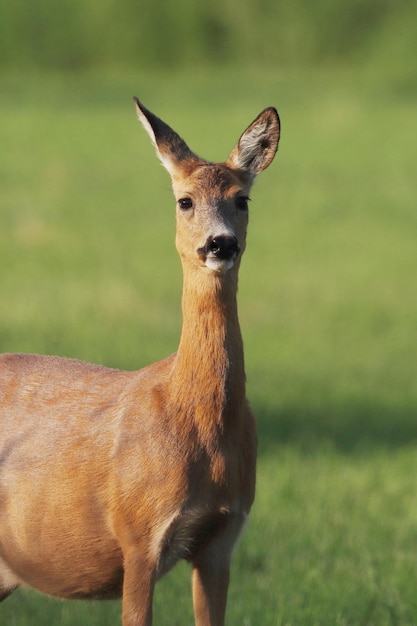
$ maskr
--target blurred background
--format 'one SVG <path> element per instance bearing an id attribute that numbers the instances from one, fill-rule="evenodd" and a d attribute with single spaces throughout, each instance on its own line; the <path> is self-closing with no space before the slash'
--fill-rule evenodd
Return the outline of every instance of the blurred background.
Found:
<path id="1" fill-rule="evenodd" d="M 176 350 L 181 326 L 181 270 L 174 246 L 174 206 L 168 176 L 159 164 L 146 134 L 134 118 L 133 95 L 180 133 L 195 152 L 210 160 L 225 160 L 244 129 L 265 106 L 276 105 L 282 121 L 282 136 L 276 160 L 260 177 L 253 190 L 248 241 L 240 276 L 239 307 L 245 346 L 248 395 L 258 419 L 260 446 L 257 498 L 251 524 L 237 553 L 228 612 L 228 624 L 328 626 L 416 624 L 417 451 L 417 286 L 417 2 L 413 0 L 216 0 L 200 3 L 184 0 L 64 0 L 0 0 L 0 351 L 60 354 L 127 369 L 139 368 Z M 115 624 L 119 620 L 120 606 L 53 602 L 19 591 L 0 606 L 0 624 Z M 187 568 L 178 568 L 157 589 L 155 623 L 168 626 L 192 623 Z"/>
<path id="2" fill-rule="evenodd" d="M 100 4 L 94 0 L 71 0 L 64 2 L 41 0 L 31 3 L 26 0 L 17 0 L 12 3 L 3 1 L 0 8 L 0 56 L 2 69 L 26 69 L 72 71 L 126 66 L 137 69 L 150 66 L 166 69 L 185 67 L 192 71 L 198 66 L 229 66 L 262 65 L 283 69 L 299 65 L 323 63 L 367 63 L 373 61 L 389 70 L 403 65 L 403 72 L 414 73 L 416 64 L 416 4 L 414 0 L 354 0 L 350 2 L 322 0 L 312 3 L 307 0 L 259 0 L 241 2 L 237 0 L 214 0 L 209 3 L 196 3 L 186 0 L 155 2 L 148 0 L 108 0 Z"/>

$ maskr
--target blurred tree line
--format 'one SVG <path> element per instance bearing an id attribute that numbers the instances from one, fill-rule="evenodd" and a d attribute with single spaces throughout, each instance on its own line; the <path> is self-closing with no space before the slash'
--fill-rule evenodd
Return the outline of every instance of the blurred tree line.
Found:
<path id="1" fill-rule="evenodd" d="M 136 65 L 140 63 L 169 67 L 206 64 L 263 63 L 270 65 L 315 63 L 359 60 L 373 54 L 384 64 L 391 62 L 417 65 L 417 0 L 212 0 L 205 2 L 182 0 L 0 0 L 0 68 L 6 69 L 36 67 L 43 69 L 85 69 L 102 66 Z"/>

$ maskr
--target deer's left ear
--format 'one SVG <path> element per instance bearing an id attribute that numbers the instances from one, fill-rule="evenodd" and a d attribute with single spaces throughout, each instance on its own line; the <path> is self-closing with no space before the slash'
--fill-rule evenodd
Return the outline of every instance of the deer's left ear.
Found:
<path id="1" fill-rule="evenodd" d="M 143 106 L 135 96 L 134 100 L 138 117 L 151 139 L 156 149 L 157 154 L 162 163 L 169 173 L 173 176 L 184 166 L 184 162 L 197 159 L 196 155 L 191 151 L 185 142 L 173 129 Z"/>
<path id="2" fill-rule="evenodd" d="M 261 112 L 241 136 L 236 146 L 233 150 L 227 162 L 229 167 L 246 171 L 253 177 L 270 165 L 277 151 L 280 134 L 280 122 L 278 114 L 275 108 L 270 107 Z"/>

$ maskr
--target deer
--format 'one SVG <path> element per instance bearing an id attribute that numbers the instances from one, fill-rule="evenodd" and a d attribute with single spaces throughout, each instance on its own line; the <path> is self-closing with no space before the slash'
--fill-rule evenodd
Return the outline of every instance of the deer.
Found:
<path id="1" fill-rule="evenodd" d="M 0 602 L 21 586 L 63 599 L 122 599 L 122 626 L 151 626 L 153 593 L 157 581 L 181 559 L 190 563 L 195 626 L 224 626 L 232 553 L 249 514 L 255 495 L 257 444 L 256 421 L 247 400 L 243 345 L 237 310 L 238 271 L 246 243 L 249 192 L 256 176 L 273 162 L 280 136 L 280 120 L 275 107 L 265 108 L 247 128 L 225 162 L 212 162 L 199 158 L 174 130 L 134 98 L 137 115 L 171 178 L 176 205 L 176 245 L 183 271 L 182 326 L 177 353 L 136 371 L 124 371 L 65 357 L 15 353 L 0 356 Z"/>

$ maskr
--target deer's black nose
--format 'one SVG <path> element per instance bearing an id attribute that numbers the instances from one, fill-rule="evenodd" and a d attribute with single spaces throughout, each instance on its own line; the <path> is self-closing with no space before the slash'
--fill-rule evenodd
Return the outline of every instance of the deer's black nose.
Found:
<path id="1" fill-rule="evenodd" d="M 216 258 L 224 260 L 229 260 L 237 256 L 240 250 L 236 236 L 216 236 L 218 237 L 211 238 L 207 241 L 206 246 L 207 253 L 213 254 Z"/>

